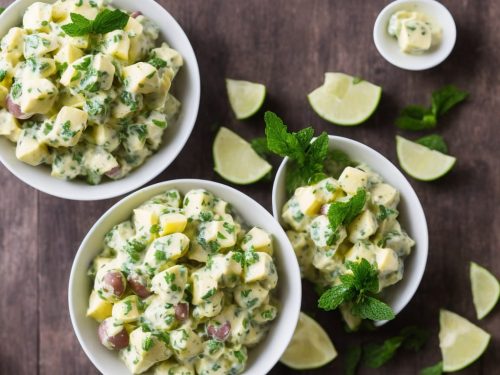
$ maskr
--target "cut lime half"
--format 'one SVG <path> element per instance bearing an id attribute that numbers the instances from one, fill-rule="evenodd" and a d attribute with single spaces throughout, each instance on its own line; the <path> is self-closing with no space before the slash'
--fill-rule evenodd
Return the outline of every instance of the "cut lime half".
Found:
<path id="1" fill-rule="evenodd" d="M 475 361 L 481 356 L 488 346 L 491 337 L 488 333 L 457 314 L 446 310 L 440 310 L 440 329 L 439 336 L 440 346 L 443 358 L 443 372 L 450 372 L 457 371 L 466 367 Z"/>
<path id="2" fill-rule="evenodd" d="M 247 119 L 259 111 L 263 104 L 266 96 L 266 87 L 259 83 L 255 83 L 247 81 L 228 79 L 226 79 L 226 87 L 230 104 L 232 109 L 235 114 L 237 119 Z"/>
<path id="3" fill-rule="evenodd" d="M 357 77 L 353 77 L 342 73 L 325 73 L 325 79 L 324 84 L 313 91 L 308 96 L 309 102 L 313 109 L 319 116 L 328 121 L 338 125 L 351 126 L 360 124 L 366 121 L 374 112 L 377 108 L 381 97 L 382 88 Z"/>
<path id="4" fill-rule="evenodd" d="M 428 148 L 424 146 L 406 139 L 400 136 L 396 136 L 397 152 L 398 157 L 401 168 L 409 175 L 417 180 L 426 181 L 430 181 L 435 180 L 445 175 L 452 169 L 456 162 L 456 158 Z"/>
<path id="5" fill-rule="evenodd" d="M 486 269 L 471 261 L 470 268 L 470 276 L 473 301 L 476 311 L 478 319 L 482 319 L 494 308 L 498 301 L 500 296 L 500 285 L 496 277 Z"/>
<path id="6" fill-rule="evenodd" d="M 213 153 L 215 164 L 215 171 L 225 179 L 236 184 L 248 184 L 253 183 L 261 179 L 271 171 L 272 167 L 268 162 L 260 157 L 253 149 L 250 144 L 238 135 L 225 127 L 221 127 L 216 136 L 213 146 Z"/>
<path id="7" fill-rule="evenodd" d="M 299 320 L 292 339 L 287 349 L 280 360 L 284 364 L 292 369 L 301 370 L 312 369 L 322 367 L 337 357 L 337 352 L 333 344 L 327 334 L 317 322 L 305 314 L 300 312 Z"/>

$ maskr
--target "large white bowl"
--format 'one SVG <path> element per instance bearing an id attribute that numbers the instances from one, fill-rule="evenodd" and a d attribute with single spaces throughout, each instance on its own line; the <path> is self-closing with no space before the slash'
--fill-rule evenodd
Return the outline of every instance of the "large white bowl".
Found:
<path id="1" fill-rule="evenodd" d="M 380 174 L 385 181 L 396 188 L 400 192 L 401 201 L 398 207 L 400 214 L 399 219 L 402 226 L 416 242 L 411 254 L 405 261 L 403 279 L 398 283 L 384 290 L 384 299 L 397 315 L 407 305 L 415 293 L 422 279 L 426 265 L 428 253 L 428 230 L 425 215 L 421 204 L 415 192 L 406 178 L 391 162 L 378 152 L 363 144 L 347 138 L 335 136 L 329 136 L 329 147 L 344 151 L 353 161 L 364 163 Z M 273 188 L 272 201 L 274 217 L 282 223 L 281 214 L 282 208 L 287 200 L 287 194 L 285 188 L 285 178 L 288 159 L 286 157 L 277 172 Z M 376 322 L 376 325 L 381 325 L 385 322 Z"/>
<path id="2" fill-rule="evenodd" d="M 50 176 L 50 168 L 46 166 L 33 167 L 18 160 L 15 156 L 15 144 L 0 136 L 0 161 L 17 177 L 24 182 L 41 191 L 62 198 L 78 200 L 99 200 L 119 196 L 134 190 L 150 181 L 171 164 L 183 148 L 193 129 L 198 113 L 200 97 L 200 78 L 198 64 L 190 42 L 182 29 L 172 16 L 161 6 L 153 0 L 112 0 L 112 6 L 131 11 L 138 10 L 157 24 L 161 31 L 161 39 L 180 52 L 184 59 L 184 65 L 181 69 L 173 84 L 173 91 L 183 105 L 178 120 L 165 131 L 164 138 L 159 150 L 153 155 L 141 166 L 124 178 L 116 181 L 107 180 L 96 186 L 91 186 L 80 180 L 64 181 Z M 10 28 L 21 24 L 23 14 L 26 8 L 38 0 L 18 0 L 7 8 L 0 18 L 0 38 L 7 33 Z M 56 0 L 42 0 L 48 3 L 52 3 Z"/>
<path id="3" fill-rule="evenodd" d="M 205 180 L 185 179 L 159 183 L 140 190 L 121 200 L 107 211 L 91 229 L 83 241 L 77 253 L 71 270 L 68 295 L 71 320 L 76 335 L 86 354 L 97 368 L 106 375 L 125 374 L 129 373 L 125 365 L 118 357 L 117 353 L 108 350 L 100 344 L 97 334 L 98 324 L 92 319 L 85 317 L 91 286 L 87 271 L 92 260 L 101 251 L 105 234 L 115 225 L 129 218 L 134 208 L 154 196 L 169 189 L 175 188 L 184 194 L 192 189 L 203 188 L 229 202 L 248 225 L 257 226 L 272 234 L 274 241 L 275 257 L 279 277 L 278 286 L 278 298 L 280 302 L 279 314 L 265 339 L 256 347 L 249 351 L 249 358 L 245 375 L 262 375 L 267 373 L 279 359 L 290 341 L 297 323 L 301 304 L 301 284 L 299 267 L 293 250 L 284 231 L 271 214 L 255 201 L 241 192 L 225 185 Z"/>
<path id="4" fill-rule="evenodd" d="M 398 0 L 390 3 L 382 10 L 375 21 L 373 33 L 374 42 L 378 51 L 387 61 L 396 66 L 403 69 L 416 71 L 429 69 L 441 63 L 449 56 L 453 49 L 456 41 L 456 26 L 453 17 L 446 7 L 438 1 L 432 0 Z M 443 32 L 441 42 L 436 48 L 429 52 L 417 55 L 404 53 L 400 49 L 397 40 L 389 34 L 387 30 L 390 18 L 395 12 L 403 10 L 422 12 L 430 17 L 441 26 Z"/>

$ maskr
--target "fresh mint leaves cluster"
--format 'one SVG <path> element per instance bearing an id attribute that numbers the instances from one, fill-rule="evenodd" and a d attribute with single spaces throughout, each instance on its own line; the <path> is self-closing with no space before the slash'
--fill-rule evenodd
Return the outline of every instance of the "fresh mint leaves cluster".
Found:
<path id="1" fill-rule="evenodd" d="M 354 218 L 362 212 L 366 202 L 366 191 L 363 189 L 359 189 L 355 195 L 349 201 L 337 201 L 330 204 L 327 214 L 331 228 L 333 232 L 332 236 L 327 240 L 329 247 L 338 240 L 338 231 L 342 225 L 347 225 L 354 220 Z"/>
<path id="2" fill-rule="evenodd" d="M 103 34 L 111 32 L 115 30 L 123 30 L 127 24 L 129 19 L 129 15 L 117 9 L 112 11 L 108 9 L 105 9 L 99 13 L 94 20 L 90 20 L 80 14 L 72 13 L 70 15 L 72 23 L 62 26 L 62 30 L 69 36 L 74 37 L 83 36 L 89 34 Z"/>
<path id="3" fill-rule="evenodd" d="M 396 125 L 401 129 L 418 131 L 419 130 L 425 130 L 435 128 L 438 122 L 438 119 L 446 113 L 452 108 L 463 101 L 468 97 L 468 93 L 459 89 L 453 85 L 448 85 L 432 93 L 431 107 L 425 107 L 418 105 L 410 105 L 403 109 L 396 121 Z"/>
<path id="4" fill-rule="evenodd" d="M 338 276 L 341 283 L 325 291 L 321 296 L 318 302 L 318 307 L 324 310 L 328 311 L 337 309 L 341 304 L 348 303 L 352 303 L 351 312 L 363 319 L 378 320 L 389 320 L 394 319 L 395 315 L 391 307 L 386 304 L 375 297 L 379 290 L 378 271 L 375 265 L 370 264 L 364 257 L 360 262 L 346 262 L 346 268 L 352 272 Z"/>
<path id="5" fill-rule="evenodd" d="M 314 134 L 314 130 L 310 127 L 301 130 L 297 132 L 289 132 L 282 119 L 272 112 L 268 111 L 265 115 L 267 147 L 271 152 L 283 157 L 289 157 L 290 163 L 287 169 L 286 182 L 286 189 L 289 194 L 293 194 L 296 188 L 308 184 L 311 177 L 324 171 L 324 162 L 328 155 L 328 138 L 327 134 L 323 132 L 320 136 L 313 140 Z"/>

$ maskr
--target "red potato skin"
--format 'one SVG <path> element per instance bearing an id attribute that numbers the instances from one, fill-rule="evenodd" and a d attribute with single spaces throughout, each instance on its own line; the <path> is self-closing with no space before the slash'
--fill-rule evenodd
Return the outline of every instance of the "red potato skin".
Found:
<path id="1" fill-rule="evenodd" d="M 116 270 L 110 271 L 105 274 L 103 278 L 104 284 L 106 285 L 107 289 L 111 291 L 116 297 L 120 297 L 124 294 L 126 287 L 126 282 L 122 272 Z"/>
<path id="2" fill-rule="evenodd" d="M 138 11 L 134 11 L 136 12 L 131 13 L 131 15 L 129 15 L 133 18 L 136 18 L 142 15 L 142 12 Z"/>
<path id="3" fill-rule="evenodd" d="M 128 282 L 129 285 L 133 292 L 137 295 L 142 299 L 149 297 L 152 293 L 147 287 L 147 282 L 144 277 L 140 275 L 135 274 L 133 275 L 129 275 Z"/>
<path id="4" fill-rule="evenodd" d="M 117 334 L 113 336 L 108 336 L 107 328 L 109 323 L 109 319 L 106 319 L 99 325 L 98 330 L 98 336 L 101 344 L 108 348 L 111 348 L 111 350 L 119 350 L 125 348 L 129 345 L 129 335 L 125 328 L 124 328 Z"/>
<path id="5" fill-rule="evenodd" d="M 181 302 L 175 306 L 175 316 L 178 321 L 183 322 L 188 319 L 189 315 L 189 304 L 187 303 Z"/>
<path id="6" fill-rule="evenodd" d="M 13 102 L 9 95 L 6 100 L 6 105 L 8 112 L 12 114 L 15 118 L 22 120 L 25 120 L 30 118 L 34 115 L 32 114 L 27 114 L 23 113 L 20 107 L 20 106 Z"/>
<path id="7" fill-rule="evenodd" d="M 110 178 L 115 179 L 120 175 L 121 171 L 121 167 L 119 166 L 113 168 L 104 174 Z"/>
<path id="8" fill-rule="evenodd" d="M 206 329 L 207 333 L 208 336 L 215 340 L 223 342 L 226 341 L 230 334 L 231 330 L 231 325 L 229 321 L 227 321 L 221 325 L 217 327 L 214 325 L 208 325 Z"/>

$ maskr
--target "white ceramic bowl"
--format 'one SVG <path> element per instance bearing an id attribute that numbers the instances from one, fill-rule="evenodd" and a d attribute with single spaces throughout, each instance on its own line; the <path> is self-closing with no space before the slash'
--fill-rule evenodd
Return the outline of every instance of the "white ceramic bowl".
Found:
<path id="1" fill-rule="evenodd" d="M 50 176 L 50 168 L 46 166 L 33 167 L 18 160 L 15 156 L 15 144 L 0 136 L 0 161 L 17 177 L 24 182 L 41 191 L 62 198 L 78 200 L 97 200 L 110 198 L 125 194 L 147 183 L 159 174 L 172 163 L 184 146 L 192 131 L 198 114 L 200 95 L 200 78 L 198 64 L 190 42 L 182 29 L 172 16 L 161 6 L 153 0 L 112 0 L 112 4 L 119 8 L 131 11 L 138 10 L 151 19 L 161 28 L 161 39 L 180 52 L 184 59 L 184 64 L 174 82 L 172 90 L 183 105 L 178 120 L 165 131 L 163 143 L 158 151 L 149 158 L 146 162 L 123 179 L 115 181 L 107 180 L 96 186 L 92 186 L 78 180 L 68 181 L 60 180 Z M 22 24 L 22 16 L 26 8 L 38 0 L 18 0 L 7 8 L 0 18 L 0 38 L 12 27 Z M 52 3 L 56 0 L 43 0 L 45 2 Z"/>
<path id="2" fill-rule="evenodd" d="M 291 339 L 298 319 L 301 303 L 301 284 L 299 267 L 293 250 L 284 231 L 271 214 L 255 201 L 239 191 L 225 185 L 205 180 L 186 179 L 164 182 L 144 188 L 119 201 L 102 216 L 91 229 L 83 241 L 76 255 L 70 274 L 68 297 L 71 320 L 76 335 L 86 354 L 97 368 L 105 375 L 125 374 L 129 373 L 125 365 L 118 357 L 117 353 L 108 350 L 100 344 L 97 334 L 98 324 L 92 319 L 85 317 L 91 286 L 87 271 L 92 260 L 101 250 L 105 234 L 115 225 L 129 218 L 133 209 L 152 197 L 169 189 L 176 188 L 183 194 L 194 188 L 203 188 L 229 202 L 248 225 L 258 226 L 272 234 L 274 240 L 275 258 L 279 276 L 278 287 L 278 298 L 281 304 L 279 314 L 265 339 L 256 347 L 249 351 L 249 358 L 245 375 L 265 375 L 278 361 Z"/>
<path id="3" fill-rule="evenodd" d="M 431 0 L 398 0 L 388 4 L 379 14 L 374 25 L 373 36 L 376 47 L 381 55 L 389 62 L 394 65 L 403 69 L 410 70 L 423 70 L 431 68 L 443 62 L 449 55 L 453 49 L 456 41 L 456 26 L 453 17 L 446 7 L 437 1 Z M 390 18 L 394 13 L 401 10 L 416 11 L 424 13 L 430 17 L 440 25 L 442 29 L 442 40 L 435 50 L 419 55 L 406 54 L 400 50 L 396 39 L 387 33 L 387 29 Z"/>
<path id="4" fill-rule="evenodd" d="M 364 163 L 380 174 L 385 181 L 396 188 L 400 193 L 401 201 L 398 207 L 400 214 L 399 219 L 402 226 L 415 241 L 416 245 L 412 249 L 412 253 L 405 261 L 403 279 L 398 283 L 384 290 L 384 299 L 397 315 L 407 305 L 417 290 L 425 270 L 428 253 L 428 233 L 425 215 L 421 204 L 415 192 L 406 178 L 389 160 L 373 149 L 359 142 L 347 138 L 335 136 L 329 136 L 329 147 L 344 151 L 353 161 Z M 274 217 L 282 223 L 281 214 L 282 208 L 288 199 L 285 188 L 285 177 L 288 158 L 286 157 L 277 172 L 273 187 L 272 200 Z M 376 325 L 384 324 L 385 322 L 376 322 Z"/>

